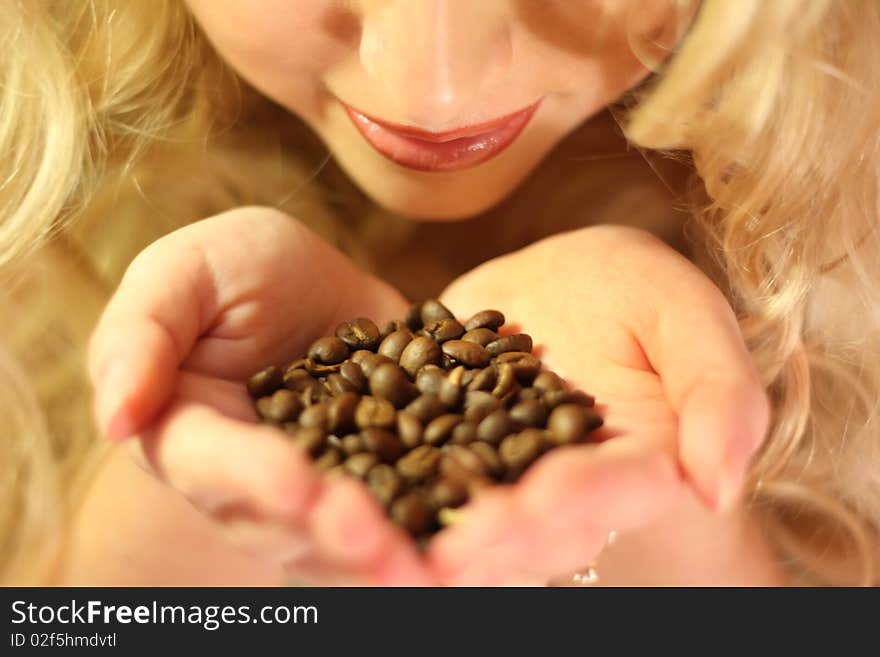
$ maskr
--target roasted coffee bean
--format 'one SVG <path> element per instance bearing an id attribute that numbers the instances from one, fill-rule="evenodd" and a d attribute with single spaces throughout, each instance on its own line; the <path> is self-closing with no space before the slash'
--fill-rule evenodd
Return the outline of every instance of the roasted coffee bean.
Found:
<path id="1" fill-rule="evenodd" d="M 383 339 L 392 332 L 403 329 L 408 329 L 406 321 L 402 320 L 391 320 L 385 325 L 380 334 L 382 340 Z"/>
<path id="2" fill-rule="evenodd" d="M 425 335 L 441 343 L 450 340 L 460 339 L 465 331 L 463 326 L 456 319 L 443 319 L 426 325 L 423 329 Z"/>
<path id="3" fill-rule="evenodd" d="M 501 399 L 506 398 L 510 395 L 516 393 L 518 386 L 514 368 L 510 363 L 504 363 L 498 367 L 498 375 L 496 384 L 491 393 L 495 397 Z"/>
<path id="4" fill-rule="evenodd" d="M 485 477 L 489 475 L 489 468 L 480 456 L 468 446 L 450 445 L 443 449 L 440 467 L 441 473 L 454 479 L 470 478 L 474 476 Z M 461 476 L 466 473 L 466 477 Z"/>
<path id="5" fill-rule="evenodd" d="M 360 404 L 361 398 L 358 394 L 351 392 L 346 392 L 336 397 L 328 403 L 327 424 L 329 431 L 338 436 L 346 433 L 355 431 L 357 427 L 355 420 L 355 416 L 357 408 Z"/>
<path id="6" fill-rule="evenodd" d="M 453 479 L 443 477 L 436 481 L 429 487 L 428 494 L 429 501 L 436 509 L 449 508 L 456 508 L 462 506 L 468 499 L 468 492 L 466 487 L 461 483 Z"/>
<path id="7" fill-rule="evenodd" d="M 367 379 L 378 366 L 385 363 L 394 363 L 395 361 L 385 355 L 379 354 L 375 354 L 371 352 L 363 350 L 359 350 L 356 354 L 361 354 L 356 362 L 362 370 L 362 372 Z"/>
<path id="8" fill-rule="evenodd" d="M 265 419 L 275 422 L 282 423 L 297 420 L 302 409 L 302 403 L 295 392 L 283 388 L 273 393 L 270 397 L 263 398 L 269 400 L 262 403 L 262 399 L 258 402 L 258 408 Z"/>
<path id="9" fill-rule="evenodd" d="M 446 378 L 449 382 L 453 383 L 458 386 L 463 386 L 464 375 L 468 372 L 468 368 L 463 365 L 457 365 L 452 368 L 448 373 Z"/>
<path id="10" fill-rule="evenodd" d="M 475 453 L 483 462 L 487 469 L 488 474 L 493 477 L 497 477 L 501 475 L 504 469 L 504 465 L 500 459 L 498 454 L 493 446 L 485 442 L 478 440 L 468 445 L 468 449 Z"/>
<path id="11" fill-rule="evenodd" d="M 422 445 L 417 447 L 400 458 L 396 464 L 396 468 L 399 474 L 407 480 L 412 481 L 422 481 L 434 476 L 438 471 L 442 453 L 438 448 L 428 445 Z"/>
<path id="12" fill-rule="evenodd" d="M 396 408 L 402 408 L 419 395 L 418 390 L 401 367 L 393 363 L 384 363 L 374 370 L 369 379 L 369 385 L 371 393 L 375 397 L 388 400 Z"/>
<path id="13" fill-rule="evenodd" d="M 528 388 L 524 388 L 519 391 L 516 396 L 516 401 L 517 403 L 525 401 L 542 399 L 544 392 L 538 388 L 530 387 Z"/>
<path id="14" fill-rule="evenodd" d="M 297 392 L 301 392 L 308 387 L 315 383 L 315 379 L 311 376 L 307 370 L 299 368 L 291 367 L 285 371 L 283 378 L 283 384 L 285 388 Z"/>
<path id="15" fill-rule="evenodd" d="M 477 430 L 478 439 L 494 445 L 498 444 L 507 436 L 516 429 L 516 426 L 505 409 L 499 409 L 487 415 L 478 425 Z"/>
<path id="16" fill-rule="evenodd" d="M 302 390 L 299 394 L 301 402 L 304 406 L 310 406 L 314 404 L 322 402 L 331 398 L 331 395 L 324 385 L 313 379 L 305 384 Z"/>
<path id="17" fill-rule="evenodd" d="M 308 357 L 312 359 L 315 363 L 323 365 L 334 365 L 340 363 L 348 357 L 350 353 L 349 347 L 342 340 L 337 337 L 322 337 L 312 343 L 308 351 Z"/>
<path id="18" fill-rule="evenodd" d="M 442 352 L 457 362 L 472 368 L 482 368 L 487 366 L 490 359 L 490 355 L 487 349 L 476 343 L 460 340 L 451 340 L 442 344 Z"/>
<path id="19" fill-rule="evenodd" d="M 562 404 L 571 403 L 586 407 L 590 407 L 594 406 L 595 401 L 593 397 L 580 391 L 572 391 L 560 390 L 558 391 L 548 391 L 543 397 L 545 401 L 551 409 L 556 407 Z"/>
<path id="20" fill-rule="evenodd" d="M 387 400 L 369 396 L 365 396 L 361 398 L 355 412 L 355 422 L 359 428 L 364 429 L 370 427 L 389 428 L 394 426 L 396 418 L 394 406 Z"/>
<path id="21" fill-rule="evenodd" d="M 453 313 L 441 303 L 434 299 L 429 299 L 421 304 L 420 313 L 421 322 L 423 327 L 444 319 L 455 319 Z"/>
<path id="22" fill-rule="evenodd" d="M 405 411 L 398 411 L 396 421 L 397 435 L 405 448 L 410 449 L 414 448 L 422 443 L 423 429 L 423 425 L 416 416 L 409 412 Z"/>
<path id="23" fill-rule="evenodd" d="M 434 394 L 424 394 L 411 402 L 404 410 L 418 419 L 422 424 L 426 424 L 435 418 L 447 412 L 446 407 L 440 399 Z"/>
<path id="24" fill-rule="evenodd" d="M 326 471 L 342 463 L 343 459 L 343 456 L 340 450 L 334 447 L 328 447 L 314 462 L 315 467 L 319 470 Z"/>
<path id="25" fill-rule="evenodd" d="M 471 443 L 477 440 L 477 423 L 472 421 L 465 420 L 456 426 L 453 430 L 448 443 L 462 445 Z"/>
<path id="26" fill-rule="evenodd" d="M 470 391 L 466 393 L 464 401 L 464 418 L 475 423 L 479 423 L 488 415 L 492 412 L 502 407 L 501 402 L 493 394 L 483 391 Z"/>
<path id="27" fill-rule="evenodd" d="M 341 440 L 341 449 L 346 455 L 351 456 L 366 451 L 366 448 L 360 435 L 356 434 L 350 434 L 345 436 Z"/>
<path id="28" fill-rule="evenodd" d="M 367 318 L 358 318 L 348 322 L 337 325 L 335 336 L 342 340 L 352 351 L 362 349 L 374 351 L 378 346 L 381 340 L 380 331 L 373 321 Z"/>
<path id="29" fill-rule="evenodd" d="M 403 446 L 397 437 L 389 431 L 376 427 L 369 427 L 360 432 L 361 437 L 366 450 L 376 454 L 382 461 L 390 463 L 394 462 L 401 454 L 404 450 Z"/>
<path id="30" fill-rule="evenodd" d="M 332 395 L 339 395 L 346 392 L 351 392 L 353 393 L 360 392 L 357 387 L 339 373 L 331 373 L 326 378 L 325 385 L 326 387 Z"/>
<path id="31" fill-rule="evenodd" d="M 470 382 L 466 384 L 468 391 L 491 391 L 497 383 L 498 373 L 495 367 L 490 366 L 476 372 Z"/>
<path id="32" fill-rule="evenodd" d="M 251 377 L 248 381 L 246 386 L 251 397 L 256 398 L 264 397 L 272 394 L 282 386 L 283 382 L 283 373 L 279 367 L 275 366 L 269 366 Z"/>
<path id="33" fill-rule="evenodd" d="M 416 379 L 420 371 L 427 365 L 439 365 L 442 356 L 441 347 L 434 339 L 429 337 L 420 336 L 414 338 L 406 344 L 401 353 L 399 359 L 399 364 L 410 377 Z"/>
<path id="34" fill-rule="evenodd" d="M 461 403 L 464 395 L 464 390 L 452 380 L 447 379 L 442 382 L 439 390 L 438 397 L 449 411 L 457 410 Z"/>
<path id="35" fill-rule="evenodd" d="M 391 503 L 390 514 L 392 521 L 414 536 L 419 536 L 428 532 L 435 526 L 435 517 L 432 509 L 421 492 L 410 492 Z"/>
<path id="36" fill-rule="evenodd" d="M 486 328 L 478 328 L 466 332 L 461 338 L 461 340 L 478 344 L 484 347 L 490 343 L 498 339 L 498 334 L 491 330 Z"/>
<path id="37" fill-rule="evenodd" d="M 322 378 L 332 373 L 338 373 L 341 368 L 341 363 L 331 364 L 321 364 L 311 359 L 307 359 L 305 367 L 306 371 L 314 377 Z"/>
<path id="38" fill-rule="evenodd" d="M 530 386 L 540 371 L 541 365 L 540 360 L 531 354 L 524 352 L 506 352 L 499 355 L 496 359 L 496 364 L 499 368 L 505 364 L 510 364 L 513 368 L 514 374 L 519 383 L 525 386 Z"/>
<path id="39" fill-rule="evenodd" d="M 362 393 L 366 391 L 367 382 L 367 378 L 358 364 L 350 361 L 341 364 L 339 375 L 347 380 L 353 387 L 355 392 Z"/>
<path id="40" fill-rule="evenodd" d="M 529 428 L 519 433 L 507 437 L 501 442 L 498 452 L 501 460 L 513 474 L 521 472 L 543 453 L 545 443 L 544 432 L 539 429 Z"/>
<path id="41" fill-rule="evenodd" d="M 394 499 L 404 490 L 405 484 L 402 478 L 397 472 L 393 466 L 386 464 L 378 464 L 370 469 L 366 479 L 368 487 L 384 506 L 389 506 Z"/>
<path id="42" fill-rule="evenodd" d="M 313 457 L 322 450 L 326 443 L 326 433 L 318 427 L 300 427 L 290 433 L 292 439 L 294 444 L 298 445 Z"/>
<path id="43" fill-rule="evenodd" d="M 602 418 L 591 409 L 577 404 L 565 403 L 554 408 L 550 414 L 547 424 L 549 433 L 548 438 L 556 444 L 565 444 L 585 441 L 589 433 L 602 425 Z"/>
<path id="44" fill-rule="evenodd" d="M 462 416 L 457 414 L 450 413 L 439 416 L 430 422 L 425 428 L 423 435 L 424 442 L 429 445 L 438 445 L 447 441 L 450 437 L 453 430 L 462 420 Z"/>
<path id="45" fill-rule="evenodd" d="M 527 399 L 516 404 L 509 410 L 509 416 L 514 422 L 524 426 L 539 427 L 543 427 L 547 421 L 549 411 L 544 401 L 540 399 Z"/>
<path id="46" fill-rule="evenodd" d="M 500 311 L 488 309 L 478 312 L 466 321 L 465 326 L 465 331 L 471 331 L 476 329 L 485 328 L 496 332 L 505 322 L 505 317 Z"/>
<path id="47" fill-rule="evenodd" d="M 535 378 L 532 384 L 532 386 L 546 393 L 552 391 L 563 390 L 565 387 L 563 380 L 556 373 L 549 371 L 541 371 Z"/>
<path id="48" fill-rule="evenodd" d="M 409 331 L 404 329 L 392 333 L 385 337 L 379 345 L 377 353 L 390 359 L 396 363 L 399 362 L 401 355 L 405 348 L 413 339 L 413 334 Z"/>
<path id="49" fill-rule="evenodd" d="M 379 464 L 379 458 L 375 453 L 369 452 L 363 452 L 348 457 L 344 462 L 344 466 L 348 472 L 362 479 L 366 478 L 369 471 L 375 466 Z"/>
<path id="50" fill-rule="evenodd" d="M 317 427 L 325 431 L 329 428 L 329 417 L 330 403 L 322 402 L 306 407 L 299 416 L 298 421 L 302 427 Z"/>
<path id="51" fill-rule="evenodd" d="M 527 334 L 520 333 L 503 336 L 486 345 L 486 350 L 493 356 L 497 356 L 502 353 L 509 352 L 531 352 L 533 345 L 532 338 Z"/>
<path id="52" fill-rule="evenodd" d="M 442 384 L 446 380 L 446 375 L 443 369 L 437 365 L 425 365 L 418 371 L 415 381 L 417 387 L 422 394 L 428 394 L 439 395 Z"/>

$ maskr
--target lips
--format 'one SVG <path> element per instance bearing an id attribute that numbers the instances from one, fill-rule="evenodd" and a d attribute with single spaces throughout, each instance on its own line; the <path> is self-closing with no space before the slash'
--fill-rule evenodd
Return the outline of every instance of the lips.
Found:
<path id="1" fill-rule="evenodd" d="M 514 141 L 530 121 L 540 101 L 526 108 L 491 121 L 442 132 L 431 132 L 411 127 L 385 122 L 370 116 L 343 103 L 345 110 L 362 136 L 381 154 L 400 165 L 414 170 L 434 172 L 460 170 L 478 165 L 498 155 Z"/>

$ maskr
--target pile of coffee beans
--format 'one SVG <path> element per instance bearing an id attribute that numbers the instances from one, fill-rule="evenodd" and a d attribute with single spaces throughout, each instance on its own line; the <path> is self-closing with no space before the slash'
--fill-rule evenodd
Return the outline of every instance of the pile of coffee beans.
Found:
<path id="1" fill-rule="evenodd" d="M 391 519 L 419 539 L 430 535 L 478 490 L 497 483 L 514 482 L 540 455 L 557 446 L 588 441 L 590 433 L 603 424 L 590 395 L 568 389 L 558 375 L 542 368 L 540 360 L 532 354 L 532 337 L 523 333 L 498 333 L 506 319 L 498 310 L 483 310 L 461 324 L 441 302 L 429 300 L 413 306 L 404 320 L 391 321 L 382 331 L 370 319 L 360 318 L 338 325 L 334 335 L 315 340 L 304 357 L 283 366 L 271 366 L 254 375 L 246 385 L 262 420 L 283 429 L 312 456 L 317 469 L 354 476 L 363 480 L 388 511 Z"/>

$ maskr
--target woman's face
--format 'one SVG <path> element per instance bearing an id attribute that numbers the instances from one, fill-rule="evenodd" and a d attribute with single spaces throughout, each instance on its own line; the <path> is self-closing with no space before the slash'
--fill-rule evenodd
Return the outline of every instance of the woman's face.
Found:
<path id="1" fill-rule="evenodd" d="M 259 0 L 186 0 L 199 24 L 225 60 L 257 89 L 302 118 L 320 135 L 340 164 L 367 194 L 390 210 L 418 219 L 452 219 L 475 215 L 506 197 L 565 134 L 647 76 L 649 72 L 630 48 L 634 37 L 655 61 L 666 55 L 693 14 L 693 6 L 681 17 L 678 0 Z"/>

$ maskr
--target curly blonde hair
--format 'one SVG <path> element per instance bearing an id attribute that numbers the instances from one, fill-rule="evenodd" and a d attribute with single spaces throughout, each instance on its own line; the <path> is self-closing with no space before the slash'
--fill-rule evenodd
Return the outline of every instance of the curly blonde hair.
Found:
<path id="1" fill-rule="evenodd" d="M 880 213 L 880 82 L 874 72 L 874 36 L 880 32 L 880 5 L 869 0 L 704 0 L 695 22 L 667 64 L 617 106 L 627 136 L 635 145 L 688 159 L 694 172 L 692 238 L 702 249 L 703 265 L 727 292 L 775 406 L 769 440 L 751 468 L 751 503 L 786 562 L 809 583 L 875 583 L 880 522 L 880 431 L 875 414 L 880 383 L 880 277 L 875 224 Z M 238 202 L 276 203 L 259 179 L 267 177 L 260 163 L 276 144 L 262 147 L 237 126 L 258 124 L 269 103 L 248 94 L 213 52 L 179 2 L 126 3 L 104 0 L 78 3 L 12 0 L 0 5 L 0 39 L 7 53 L 0 63 L 0 145 L 6 155 L 0 167 L 0 269 L 7 284 L 0 302 L 11 321 L 0 331 L 0 409 L 4 425 L 0 441 L 0 579 L 33 582 L 46 577 L 78 490 L 98 456 L 81 358 L 90 327 L 127 263 L 145 244 L 177 226 Z M 202 172 L 184 186 L 167 185 L 160 196 L 136 193 L 152 180 L 161 187 L 168 152 Z M 296 203 L 308 206 L 329 237 L 339 228 L 328 209 L 335 197 L 311 193 L 306 185 Z M 308 182 L 308 161 L 291 156 L 284 162 Z M 221 155 L 204 165 L 217 134 L 225 135 Z M 71 298 L 77 299 L 77 312 L 58 310 Z M 231 166 L 246 157 L 252 166 Z"/>

